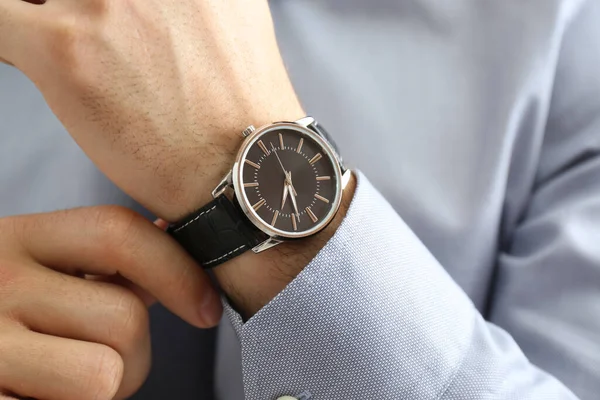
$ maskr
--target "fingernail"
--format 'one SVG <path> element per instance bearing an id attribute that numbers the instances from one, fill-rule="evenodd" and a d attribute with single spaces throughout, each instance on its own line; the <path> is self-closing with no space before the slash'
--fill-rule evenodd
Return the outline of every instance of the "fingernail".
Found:
<path id="1" fill-rule="evenodd" d="M 217 325 L 220 321 L 222 314 L 222 305 L 219 296 L 216 291 L 210 291 L 206 296 L 201 306 L 200 314 L 202 319 L 207 327 L 212 327 Z"/>

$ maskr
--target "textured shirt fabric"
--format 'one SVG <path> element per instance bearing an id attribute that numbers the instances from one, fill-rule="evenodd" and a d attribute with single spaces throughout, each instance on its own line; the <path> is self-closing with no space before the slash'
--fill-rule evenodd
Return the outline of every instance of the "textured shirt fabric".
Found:
<path id="1" fill-rule="evenodd" d="M 277 33 L 290 74 L 305 107 L 331 131 L 347 162 L 365 172 L 351 209 L 336 237 L 283 293 L 244 326 L 232 315 L 242 349 L 231 343 L 232 332 L 224 325 L 221 331 L 217 377 L 219 399 L 243 398 L 255 400 L 308 391 L 317 399 L 568 399 L 574 397 L 559 381 L 581 399 L 597 399 L 600 395 L 600 2 L 556 1 L 318 1 L 272 1 Z M 243 365 L 237 387 L 232 377 L 239 369 L 230 363 Z"/>
<path id="2" fill-rule="evenodd" d="M 394 210 L 363 176 L 359 175 L 358 187 L 350 209 L 339 230 L 319 254 L 287 288 L 246 323 L 226 304 L 226 309 L 241 342 L 245 394 L 247 399 L 274 399 L 281 395 L 310 392 L 315 399 L 508 399 L 577 399 L 564 385 L 529 362 L 513 339 L 503 330 L 485 322 L 470 300 Z"/>
<path id="3" fill-rule="evenodd" d="M 333 135 L 348 163 L 363 173 L 349 214 L 334 238 L 289 288 L 244 326 L 231 311 L 219 329 L 215 374 L 218 400 L 272 400 L 278 395 L 308 393 L 315 399 L 570 399 L 597 399 L 600 392 L 600 22 L 599 0 L 452 0 L 272 0 L 271 5 L 282 54 L 302 103 Z M 75 206 L 116 203 L 142 210 L 102 176 L 67 135 L 30 82 L 12 68 L 0 66 L 0 215 L 53 210 Z M 201 346 L 212 346 L 212 340 L 156 307 L 152 312 L 154 363 L 152 375 L 135 400 L 208 399 L 205 365 L 212 360 Z"/>

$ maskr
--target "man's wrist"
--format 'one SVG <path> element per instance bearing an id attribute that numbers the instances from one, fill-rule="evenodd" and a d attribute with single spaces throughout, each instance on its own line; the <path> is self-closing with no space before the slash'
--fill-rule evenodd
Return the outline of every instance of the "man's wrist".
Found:
<path id="1" fill-rule="evenodd" d="M 250 251 L 214 269 L 214 273 L 221 287 L 237 311 L 247 320 L 279 294 L 314 258 L 337 231 L 349 208 L 356 186 L 356 180 L 353 174 L 344 191 L 341 205 L 338 212 L 332 222 L 322 231 L 313 237 L 291 242 L 285 242 L 262 253 L 256 254 Z"/>
<path id="2" fill-rule="evenodd" d="M 275 108 L 244 112 L 235 117 L 228 118 L 225 124 L 214 124 L 213 132 L 202 132 L 201 135 L 210 135 L 210 149 L 182 149 L 178 157 L 178 164 L 183 172 L 176 180 L 178 187 L 174 190 L 172 182 L 168 181 L 164 188 L 170 190 L 153 199 L 151 208 L 159 216 L 167 221 L 174 222 L 195 211 L 212 200 L 211 191 L 231 169 L 243 140 L 241 133 L 248 125 L 264 125 L 283 120 L 293 121 L 304 117 L 305 113 L 294 95 L 290 95 L 286 105 L 282 102 Z M 245 318 L 249 318 L 270 301 L 288 285 L 316 255 L 336 231 L 348 208 L 354 192 L 356 178 L 352 177 L 343 194 L 343 201 L 335 218 L 323 231 L 313 237 L 293 242 L 286 242 L 259 254 L 249 251 L 214 269 L 215 275 L 220 285 L 235 307 Z M 205 138 L 199 143 L 207 143 Z M 194 157 L 201 152 L 202 156 Z"/>

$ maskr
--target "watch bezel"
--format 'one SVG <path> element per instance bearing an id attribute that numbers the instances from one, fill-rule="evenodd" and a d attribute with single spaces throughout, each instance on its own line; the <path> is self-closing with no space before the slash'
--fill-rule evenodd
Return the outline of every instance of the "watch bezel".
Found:
<path id="1" fill-rule="evenodd" d="M 260 230 L 272 238 L 280 240 L 286 240 L 303 238 L 312 236 L 323 230 L 333 219 L 338 211 L 342 200 L 343 188 L 342 184 L 343 176 L 338 159 L 335 152 L 330 144 L 316 132 L 308 128 L 293 122 L 277 122 L 260 128 L 255 131 L 246 138 L 239 149 L 232 171 L 233 171 L 232 178 L 235 195 L 241 209 L 249 220 Z M 335 198 L 332 203 L 332 207 L 326 217 L 309 230 L 298 232 L 289 232 L 278 229 L 265 222 L 252 207 L 248 199 L 241 179 L 245 165 L 244 161 L 253 144 L 266 134 L 275 130 L 281 129 L 287 129 L 296 131 L 311 138 L 321 146 L 324 154 L 331 160 L 336 178 L 336 183 Z"/>

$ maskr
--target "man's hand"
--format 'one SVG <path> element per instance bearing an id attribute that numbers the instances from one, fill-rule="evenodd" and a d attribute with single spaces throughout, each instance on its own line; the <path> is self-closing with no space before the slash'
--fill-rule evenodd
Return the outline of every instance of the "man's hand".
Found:
<path id="1" fill-rule="evenodd" d="M 208 278 L 176 243 L 157 227 L 131 211 L 114 207 L 93 208 L 0 219 L 0 395 L 50 400 L 123 399 L 134 393 L 147 377 L 151 361 L 147 306 L 157 299 L 188 322 L 199 327 L 213 326 L 219 321 L 220 301 Z"/>
<path id="2" fill-rule="evenodd" d="M 248 125 L 304 117 L 280 58 L 266 1 L 168 0 L 50 0 L 40 6 L 17 0 L 0 2 L 0 57 L 13 64 L 31 78 L 44 95 L 49 105 L 81 147 L 110 179 L 157 215 L 168 221 L 174 221 L 209 201 L 211 191 L 231 166 L 242 139 L 240 132 Z"/>
<path id="3" fill-rule="evenodd" d="M 77 142 L 103 172 L 126 192 L 163 219 L 173 222 L 211 200 L 210 192 L 231 167 L 242 140 L 240 132 L 250 124 L 258 125 L 284 120 L 294 120 L 304 116 L 280 57 L 266 0 L 246 1 L 202 0 L 49 0 L 43 5 L 33 5 L 17 0 L 0 1 L 0 57 L 13 64 L 31 78 L 44 95 L 49 105 Z M 323 234 L 297 244 L 286 244 L 259 255 L 249 252 L 215 269 L 217 279 L 237 308 L 247 317 L 252 315 L 285 287 L 315 255 L 334 231 L 345 211 L 345 202 L 337 218 Z M 348 202 L 353 193 L 351 186 L 344 192 Z"/>

